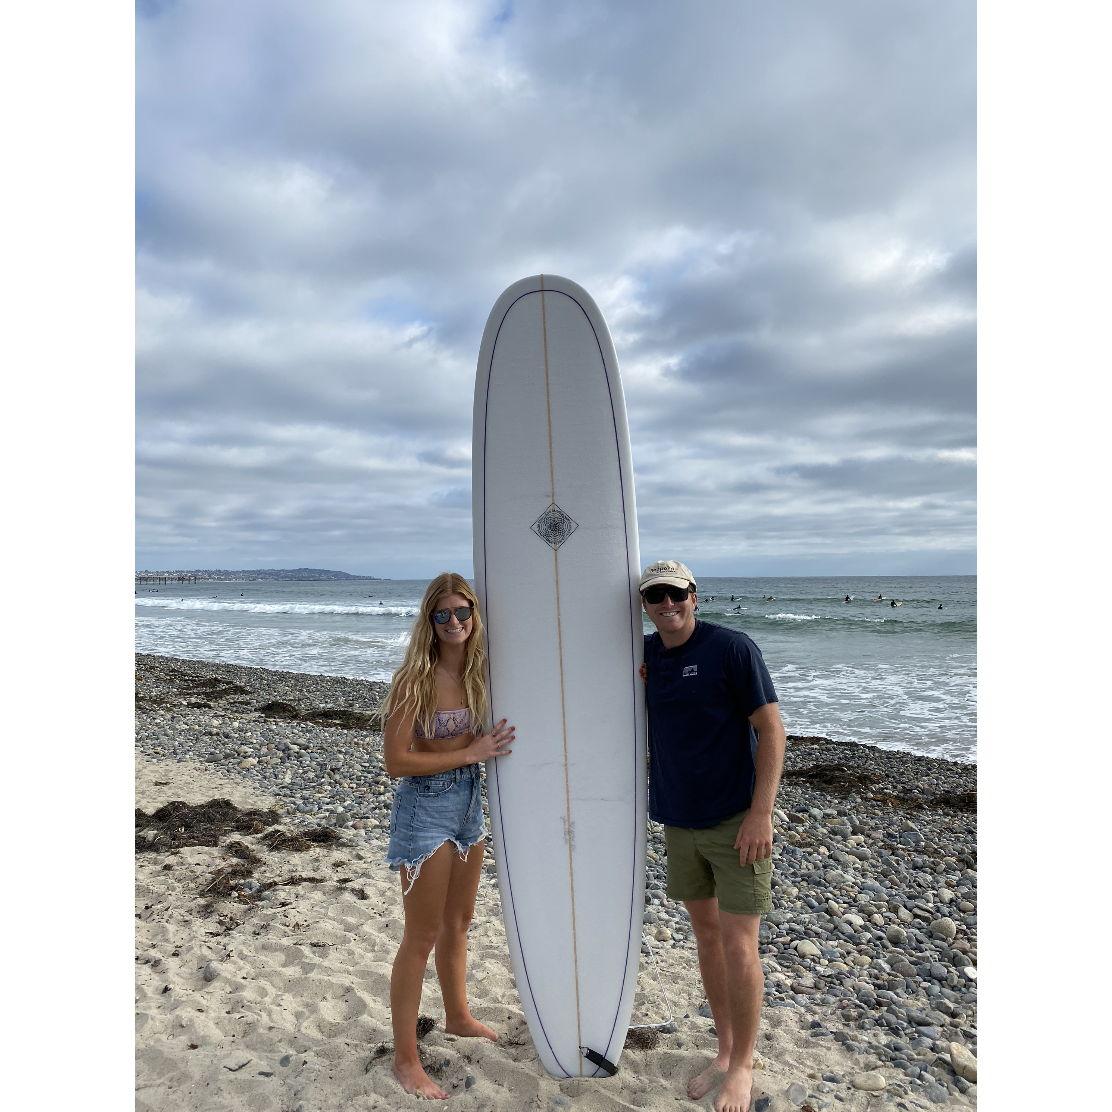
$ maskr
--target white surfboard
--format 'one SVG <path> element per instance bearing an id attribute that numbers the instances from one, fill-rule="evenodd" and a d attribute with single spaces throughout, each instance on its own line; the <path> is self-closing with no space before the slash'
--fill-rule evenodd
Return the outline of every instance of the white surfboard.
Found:
<path id="1" fill-rule="evenodd" d="M 475 579 L 489 642 L 489 687 L 494 721 L 506 717 L 517 729 L 512 755 L 487 763 L 487 782 L 500 895 L 516 983 L 536 1049 L 546 1070 L 556 1077 L 591 1077 L 606 1073 L 587 1056 L 587 1050 L 616 1065 L 625 1041 L 636 985 L 644 901 L 646 786 L 644 694 L 638 671 L 643 655 L 636 512 L 625 403 L 610 334 L 595 303 L 581 287 L 566 279 L 542 274 L 515 283 L 501 295 L 490 314 L 481 344 L 474 407 L 473 503 Z"/>

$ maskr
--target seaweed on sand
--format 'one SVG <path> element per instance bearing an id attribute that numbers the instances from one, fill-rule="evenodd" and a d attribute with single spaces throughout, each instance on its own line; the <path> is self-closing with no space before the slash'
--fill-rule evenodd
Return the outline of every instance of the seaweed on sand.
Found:
<path id="1" fill-rule="evenodd" d="M 282 819 L 278 810 L 240 809 L 228 799 L 218 798 L 199 805 L 172 800 L 149 815 L 139 808 L 135 810 L 136 851 L 161 851 L 189 846 L 216 846 L 224 836 L 233 833 L 258 834 L 278 823 Z"/>

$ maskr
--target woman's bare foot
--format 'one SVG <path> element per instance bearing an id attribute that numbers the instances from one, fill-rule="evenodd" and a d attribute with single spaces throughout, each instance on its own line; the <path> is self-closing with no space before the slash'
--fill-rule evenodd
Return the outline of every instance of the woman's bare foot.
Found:
<path id="1" fill-rule="evenodd" d="M 498 1038 L 497 1034 L 489 1027 L 479 1021 L 469 1014 L 459 1022 L 445 1023 L 445 1032 L 459 1036 L 468 1037 L 481 1037 L 496 1042 Z"/>
<path id="2" fill-rule="evenodd" d="M 406 1092 L 428 1099 L 448 1099 L 450 1095 L 443 1090 L 429 1077 L 420 1063 L 413 1063 L 399 1064 L 396 1060 L 393 1065 L 393 1072 L 396 1079 Z"/>
<path id="3" fill-rule="evenodd" d="M 752 1068 L 747 1066 L 730 1069 L 724 1077 L 718 1094 L 714 1102 L 715 1112 L 749 1112 L 751 1104 L 752 1084 Z"/>
<path id="4" fill-rule="evenodd" d="M 721 1082 L 728 1069 L 728 1058 L 713 1060 L 708 1066 L 689 1081 L 687 1088 L 687 1093 L 690 1100 L 696 1101 L 700 1100 Z"/>

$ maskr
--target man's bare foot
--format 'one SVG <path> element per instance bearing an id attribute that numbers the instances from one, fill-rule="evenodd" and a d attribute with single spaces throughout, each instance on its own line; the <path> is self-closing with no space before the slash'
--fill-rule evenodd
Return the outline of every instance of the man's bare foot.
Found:
<path id="1" fill-rule="evenodd" d="M 728 1064 L 728 1059 L 716 1059 L 688 1082 L 687 1092 L 689 1099 L 696 1101 L 700 1100 L 720 1083 L 727 1072 Z"/>
<path id="2" fill-rule="evenodd" d="M 714 1102 L 715 1112 L 749 1112 L 752 1092 L 752 1067 L 746 1066 L 733 1068 L 726 1073 Z"/>
<path id="3" fill-rule="evenodd" d="M 469 1015 L 459 1022 L 445 1023 L 445 1029 L 447 1033 L 465 1037 L 481 1037 L 496 1042 L 498 1038 L 497 1034 L 489 1027 Z"/>
<path id="4" fill-rule="evenodd" d="M 428 1099 L 448 1099 L 449 1095 L 434 1082 L 427 1074 L 419 1062 L 410 1064 L 401 1065 L 395 1061 L 393 1067 L 394 1076 L 406 1092 Z"/>

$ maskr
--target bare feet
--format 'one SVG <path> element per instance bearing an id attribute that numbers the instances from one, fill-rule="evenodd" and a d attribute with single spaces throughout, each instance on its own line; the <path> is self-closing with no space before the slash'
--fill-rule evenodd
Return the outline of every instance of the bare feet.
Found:
<path id="1" fill-rule="evenodd" d="M 749 1112 L 751 1103 L 752 1083 L 752 1067 L 747 1066 L 731 1068 L 726 1074 L 714 1103 L 715 1112 Z"/>
<path id="2" fill-rule="evenodd" d="M 459 1022 L 445 1023 L 445 1029 L 447 1033 L 465 1037 L 481 1037 L 496 1042 L 498 1038 L 497 1034 L 489 1027 L 479 1021 L 472 1016 L 468 1016 Z"/>
<path id="3" fill-rule="evenodd" d="M 393 1074 L 406 1092 L 428 1099 L 448 1099 L 450 1095 L 443 1090 L 429 1077 L 420 1063 L 408 1063 L 403 1065 L 395 1061 L 393 1067 Z"/>
<path id="4" fill-rule="evenodd" d="M 728 1059 L 716 1059 L 688 1082 L 687 1091 L 689 1099 L 696 1101 L 700 1100 L 720 1083 L 727 1072 L 728 1064 Z"/>

